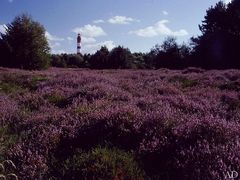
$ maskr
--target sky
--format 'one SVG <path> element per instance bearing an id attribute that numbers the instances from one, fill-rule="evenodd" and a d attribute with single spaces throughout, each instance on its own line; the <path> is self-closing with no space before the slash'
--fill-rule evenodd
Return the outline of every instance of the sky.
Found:
<path id="1" fill-rule="evenodd" d="M 76 53 L 76 42 L 77 34 L 80 33 L 82 38 L 81 49 L 81 53 L 94 53 L 103 45 L 107 46 L 109 50 L 119 45 L 129 48 L 133 52 L 149 52 L 152 47 L 157 44 L 161 44 L 166 37 L 171 36 L 176 37 L 179 44 L 183 42 L 188 43 L 190 38 L 201 34 L 198 28 L 198 26 L 204 18 L 207 9 L 216 4 L 219 0 L 128 0 L 40 0 L 0 0 L 0 32 L 4 33 L 6 25 L 12 22 L 15 17 L 23 13 L 29 14 L 34 20 L 38 21 L 44 26 L 46 31 L 45 36 L 47 37 L 52 53 Z M 225 0 L 226 4 L 231 0 Z"/>

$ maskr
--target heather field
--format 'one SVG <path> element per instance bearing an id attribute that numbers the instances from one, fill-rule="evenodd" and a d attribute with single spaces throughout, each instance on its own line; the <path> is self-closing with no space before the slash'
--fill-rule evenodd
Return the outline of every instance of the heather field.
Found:
<path id="1" fill-rule="evenodd" d="M 205 179 L 218 180 L 223 179 L 228 171 L 240 172 L 240 70 L 216 70 L 206 71 L 201 69 L 191 68 L 183 70 L 91 70 L 51 68 L 45 71 L 28 71 L 0 68 L 0 162 L 11 160 L 17 167 L 3 173 L 14 173 L 21 179 L 115 179 L 167 179 Z"/>

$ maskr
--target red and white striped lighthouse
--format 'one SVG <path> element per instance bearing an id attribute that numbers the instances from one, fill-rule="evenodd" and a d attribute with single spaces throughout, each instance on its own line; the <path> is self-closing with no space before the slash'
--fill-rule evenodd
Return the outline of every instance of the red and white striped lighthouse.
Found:
<path id="1" fill-rule="evenodd" d="M 81 37 L 80 32 L 77 37 L 77 54 L 80 54 L 81 44 Z"/>

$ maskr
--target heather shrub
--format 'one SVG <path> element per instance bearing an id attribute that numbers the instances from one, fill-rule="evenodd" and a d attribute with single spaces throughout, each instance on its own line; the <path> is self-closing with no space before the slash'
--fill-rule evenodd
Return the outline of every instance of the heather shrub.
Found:
<path id="1" fill-rule="evenodd" d="M 95 109 L 87 109 L 82 106 L 79 113 L 79 109 L 77 109 L 77 114 L 79 119 L 82 119 L 80 125 L 77 125 L 76 133 L 71 137 L 63 137 L 60 142 L 56 150 L 61 152 L 64 151 L 64 154 L 68 154 L 67 152 L 72 148 L 79 148 L 88 149 L 94 146 L 99 145 L 104 145 L 107 143 L 111 144 L 117 147 L 122 148 L 129 150 L 134 149 L 138 146 L 140 139 L 140 135 L 138 138 L 138 133 L 134 126 L 133 122 L 135 118 L 134 112 L 129 111 L 122 109 L 108 109 L 108 107 L 102 107 Z"/>
<path id="2" fill-rule="evenodd" d="M 205 71 L 203 69 L 194 67 L 189 67 L 182 71 L 183 74 L 194 73 L 202 73 Z"/>
<path id="3" fill-rule="evenodd" d="M 147 127 L 145 130 L 146 135 L 141 144 L 141 150 L 140 155 L 143 162 L 144 168 L 148 176 L 156 178 L 163 178 L 178 179 L 179 176 L 183 179 L 223 179 L 226 172 L 232 169 L 239 171 L 238 165 L 240 161 L 240 153 L 235 150 L 239 148 L 238 138 L 239 136 L 238 127 L 234 127 L 234 124 L 227 124 L 224 120 L 207 117 L 198 119 L 198 117 L 193 117 L 196 118 L 179 125 L 173 124 L 170 126 L 164 122 L 159 121 L 157 127 L 155 123 L 142 126 Z"/>
<path id="4" fill-rule="evenodd" d="M 22 111 L 27 111 L 31 112 L 38 111 L 41 107 L 42 106 L 46 106 L 47 104 L 46 100 L 42 97 L 36 94 L 30 93 L 32 94 L 28 93 L 30 94 L 25 94 L 15 97 L 17 98 L 19 102 L 19 106 L 20 106 Z"/>
<path id="5" fill-rule="evenodd" d="M 105 147 L 96 147 L 86 152 L 81 150 L 76 150 L 76 152 L 65 160 L 59 162 L 55 159 L 53 162 L 51 171 L 54 171 L 50 174 L 53 175 L 58 179 L 115 179 L 144 179 L 144 172 L 139 166 L 133 154 L 120 149 Z"/>
<path id="6" fill-rule="evenodd" d="M 18 121 L 18 118 L 17 118 L 19 110 L 18 111 L 18 106 L 17 102 L 12 99 L 7 95 L 4 94 L 0 92 L 0 123 L 0 127 L 3 126 L 11 124 L 16 124 L 16 121 Z"/>
<path id="7" fill-rule="evenodd" d="M 10 160 L 5 160 L 4 162 L 3 160 L 1 164 L 0 162 L 0 179 L 6 180 L 4 179 L 11 180 L 18 180 L 18 176 L 14 173 L 16 172 L 16 167 L 14 163 Z"/>
<path id="8" fill-rule="evenodd" d="M 226 84 L 221 84 L 219 85 L 219 89 L 224 90 L 239 91 L 240 91 L 240 82 L 236 81 L 231 81 L 233 82 L 224 83 Z"/>
<path id="9" fill-rule="evenodd" d="M 238 91 L 228 87 L 220 89 L 221 85 L 238 82 L 239 70 L 219 71 L 207 71 L 186 73 L 164 69 L 146 71 L 120 70 L 100 70 L 62 69 L 52 68 L 46 71 L 26 71 L 11 69 L 0 69 L 0 81 L 17 85 L 20 89 L 8 92 L 0 91 L 0 127 L 7 128 L 4 132 L 4 152 L 0 155 L 11 160 L 16 164 L 19 178 L 24 179 L 47 179 L 55 177 L 59 179 L 73 178 L 80 173 L 82 177 L 91 178 L 89 174 L 99 175 L 103 179 L 122 179 L 116 176 L 115 159 L 123 163 L 121 171 L 126 179 L 143 179 L 224 179 L 224 174 L 231 170 L 239 171 L 239 137 L 240 109 L 239 103 L 240 97 Z M 140 174 L 134 173 L 137 166 Z M 107 161 L 103 161 L 101 157 L 106 157 Z M 140 176 L 129 176 L 132 174 Z M 12 142 L 9 146 L 7 142 Z"/>

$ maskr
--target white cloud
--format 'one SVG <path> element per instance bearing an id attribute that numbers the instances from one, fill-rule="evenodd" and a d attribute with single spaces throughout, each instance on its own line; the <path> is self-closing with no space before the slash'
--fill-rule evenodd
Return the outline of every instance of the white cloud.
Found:
<path id="1" fill-rule="evenodd" d="M 109 41 L 100 42 L 98 43 L 88 44 L 84 46 L 83 47 L 82 52 L 84 53 L 88 53 L 92 54 L 96 52 L 98 50 L 103 46 L 105 46 L 110 50 L 114 48 L 116 46 L 113 41 L 109 40 Z"/>
<path id="2" fill-rule="evenodd" d="M 173 36 L 184 36 L 188 35 L 188 33 L 185 29 L 181 29 L 177 31 L 174 31 L 169 28 L 166 24 L 170 22 L 167 20 L 162 20 L 151 26 L 145 27 L 145 28 L 134 31 L 130 31 L 129 34 L 134 34 L 138 36 L 145 37 L 153 37 L 162 35 Z"/>
<path id="3" fill-rule="evenodd" d="M 80 39 L 82 39 L 82 43 L 84 44 L 95 43 L 96 41 L 96 39 L 91 37 L 84 37 L 84 36 Z"/>
<path id="4" fill-rule="evenodd" d="M 105 21 L 101 19 L 97 19 L 99 20 L 94 20 L 93 23 L 97 24 L 102 23 L 106 22 Z"/>
<path id="5" fill-rule="evenodd" d="M 54 49 L 61 46 L 61 43 L 52 41 L 48 41 L 48 43 L 50 47 L 52 52 L 54 51 Z"/>
<path id="6" fill-rule="evenodd" d="M 61 49 L 62 50 L 52 50 L 52 53 L 55 54 L 63 54 L 67 52 L 65 51 Z"/>
<path id="7" fill-rule="evenodd" d="M 139 22 L 139 20 L 134 19 L 130 17 L 122 16 L 115 16 L 111 18 L 108 20 L 109 23 L 114 24 L 130 24 L 132 22 Z"/>
<path id="8" fill-rule="evenodd" d="M 47 38 L 49 45 L 51 49 L 51 52 L 55 54 L 59 54 L 60 53 L 56 52 L 60 50 L 56 50 L 56 48 L 61 46 L 61 43 L 60 42 L 64 41 L 64 38 L 60 38 L 51 34 L 50 33 L 46 31 L 45 33 L 45 37 Z"/>
<path id="9" fill-rule="evenodd" d="M 67 37 L 68 42 L 69 41 L 73 41 L 73 38 L 71 37 Z"/>
<path id="10" fill-rule="evenodd" d="M 82 36 L 87 37 L 92 37 L 92 38 L 106 35 L 106 34 L 102 28 L 98 26 L 88 24 L 88 25 L 83 26 L 85 27 L 77 27 L 72 30 L 73 32 L 77 33 L 81 33 Z"/>
<path id="11" fill-rule="evenodd" d="M 224 3 L 227 4 L 231 2 L 233 0 L 224 0 Z"/>
<path id="12" fill-rule="evenodd" d="M 163 15 L 167 15 L 170 14 L 166 11 L 162 11 Z"/>
<path id="13" fill-rule="evenodd" d="M 48 32 L 46 30 L 45 35 L 49 42 L 50 41 L 64 41 L 64 38 L 60 38 L 56 36 L 52 35 Z"/>
<path id="14" fill-rule="evenodd" d="M 6 32 L 7 27 L 4 23 L 3 25 L 0 25 L 0 33 L 5 34 Z"/>
<path id="15" fill-rule="evenodd" d="M 52 49 L 60 46 L 62 45 L 58 42 L 49 42 L 49 44 L 51 48 Z"/>

